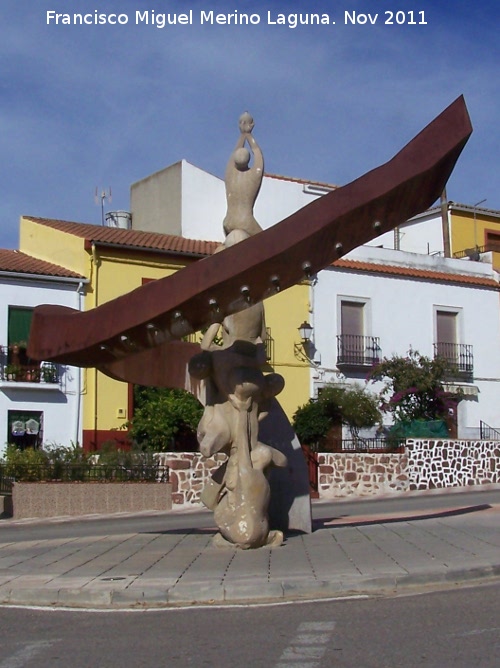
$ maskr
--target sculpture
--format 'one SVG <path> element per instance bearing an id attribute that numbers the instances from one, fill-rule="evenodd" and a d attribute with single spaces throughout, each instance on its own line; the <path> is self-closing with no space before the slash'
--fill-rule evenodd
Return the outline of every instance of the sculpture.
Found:
<path id="1" fill-rule="evenodd" d="M 202 455 L 209 457 L 217 452 L 226 452 L 228 460 L 202 494 L 202 500 L 213 512 L 220 533 L 215 536 L 215 544 L 222 546 L 227 544 L 246 549 L 269 545 L 280 546 L 284 534 L 279 530 L 270 532 L 267 513 L 270 499 L 270 488 L 266 473 L 270 466 L 284 467 L 288 463 L 284 454 L 258 440 L 259 422 L 267 415 L 266 404 L 283 389 L 284 379 L 278 374 L 263 375 L 261 368 L 266 362 L 264 344 L 266 335 L 264 305 L 260 302 L 240 311 L 226 316 L 221 323 L 215 322 L 207 330 L 201 342 L 202 352 L 189 361 L 189 372 L 195 379 L 205 381 L 205 410 L 198 428 L 198 438 Z M 251 134 L 254 124 L 250 115 L 246 112 L 240 118 L 240 137 L 226 169 L 227 212 L 223 225 L 226 238 L 224 243 L 216 252 L 222 251 L 262 230 L 253 216 L 253 208 L 263 176 L 263 156 Z M 256 164 L 249 170 L 250 153 L 243 147 L 246 142 L 252 147 Z M 222 328 L 222 346 L 214 345 L 214 339 Z"/>
<path id="2" fill-rule="evenodd" d="M 239 118 L 240 135 L 234 151 L 231 155 L 226 168 L 225 181 L 227 208 L 227 213 L 223 223 L 224 232 L 227 236 L 234 230 L 239 230 L 245 232 L 250 236 L 262 231 L 262 229 L 253 216 L 253 208 L 261 186 L 264 170 L 264 162 L 262 152 L 252 134 L 254 123 L 253 119 L 247 111 Z M 245 146 L 246 142 L 252 150 L 254 161 L 252 167 L 249 167 L 251 157 L 250 152 Z"/>
<path id="3" fill-rule="evenodd" d="M 206 494 L 207 502 L 214 505 L 222 536 L 246 548 L 280 540 L 278 533 L 265 537 L 268 529 L 264 509 L 269 497 L 264 474 L 270 464 L 278 465 L 277 472 L 288 470 L 280 453 L 258 439 L 257 430 L 260 421 L 262 435 L 268 405 L 275 408 L 281 382 L 276 374 L 264 377 L 260 370 L 264 321 L 262 300 L 316 273 L 352 249 L 389 230 L 432 205 L 440 195 L 472 130 L 463 97 L 457 99 L 389 162 L 318 199 L 263 233 L 253 215 L 253 206 L 260 187 L 263 165 L 262 155 L 252 135 L 253 121 L 247 114 L 240 121 L 240 139 L 226 171 L 228 207 L 224 225 L 227 236 L 223 250 L 172 275 L 147 284 L 89 311 L 81 312 L 59 306 L 45 305 L 35 308 L 28 350 L 30 358 L 83 366 L 94 366 L 111 377 L 138 384 L 185 388 L 187 362 L 195 380 L 207 383 L 207 410 L 200 425 L 200 439 L 203 452 L 227 451 L 229 458 L 228 469 Z M 305 529 L 293 517 L 293 502 L 308 492 L 294 488 L 294 483 L 280 488 L 283 515 L 288 514 L 288 528 Z M 208 328 L 201 353 L 198 346 L 180 341 L 186 333 Z M 233 511 L 248 493 L 260 502 L 250 502 L 250 512 Z M 222 324 L 224 345 L 217 351 L 212 346 L 214 333 Z M 245 143 L 254 154 L 253 173 L 249 166 Z"/>

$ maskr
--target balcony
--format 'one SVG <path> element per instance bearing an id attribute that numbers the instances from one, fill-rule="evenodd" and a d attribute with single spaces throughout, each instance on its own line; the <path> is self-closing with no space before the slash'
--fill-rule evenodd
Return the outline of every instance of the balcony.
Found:
<path id="1" fill-rule="evenodd" d="M 60 369 L 59 365 L 47 362 L 36 362 L 18 354 L 13 355 L 7 346 L 2 346 L 0 349 L 0 386 L 4 388 L 9 387 L 12 389 L 31 389 L 37 387 L 42 387 L 46 389 L 50 389 L 59 388 L 60 380 Z"/>
<path id="2" fill-rule="evenodd" d="M 381 356 L 380 339 L 376 337 L 357 335 L 337 335 L 337 366 L 341 367 L 362 368 L 371 367 L 379 363 Z"/>
<path id="3" fill-rule="evenodd" d="M 442 342 L 434 343 L 434 357 L 440 357 L 446 360 L 450 366 L 450 377 L 456 379 L 470 380 L 473 376 L 473 358 L 472 345 Z"/>

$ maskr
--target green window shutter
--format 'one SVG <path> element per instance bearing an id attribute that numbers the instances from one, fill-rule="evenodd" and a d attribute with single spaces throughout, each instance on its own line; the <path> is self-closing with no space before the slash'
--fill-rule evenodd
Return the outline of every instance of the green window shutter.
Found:
<path id="1" fill-rule="evenodd" d="M 9 307 L 8 316 L 8 345 L 17 344 L 21 342 L 28 342 L 33 312 L 33 309 L 14 307 Z"/>

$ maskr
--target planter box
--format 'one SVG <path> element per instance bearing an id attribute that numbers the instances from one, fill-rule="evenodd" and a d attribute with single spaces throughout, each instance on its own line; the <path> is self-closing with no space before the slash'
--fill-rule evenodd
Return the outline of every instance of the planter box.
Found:
<path id="1" fill-rule="evenodd" d="M 171 511 L 172 503 L 171 483 L 138 483 L 134 482 L 114 483 L 105 483 L 17 482 L 13 485 L 12 500 L 14 519 L 35 518 L 47 518 L 67 516 L 79 516 L 91 514 L 108 514 L 128 512 L 159 511 Z"/>

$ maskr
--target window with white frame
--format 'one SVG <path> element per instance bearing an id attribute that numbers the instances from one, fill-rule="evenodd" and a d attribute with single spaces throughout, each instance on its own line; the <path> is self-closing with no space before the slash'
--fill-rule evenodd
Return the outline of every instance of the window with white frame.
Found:
<path id="1" fill-rule="evenodd" d="M 370 317 L 370 301 L 365 299 L 352 297 L 340 297 L 338 306 L 340 317 L 339 327 L 340 333 L 337 337 L 337 364 L 343 365 L 364 366 L 374 364 L 380 357 L 379 338 L 371 336 Z"/>

